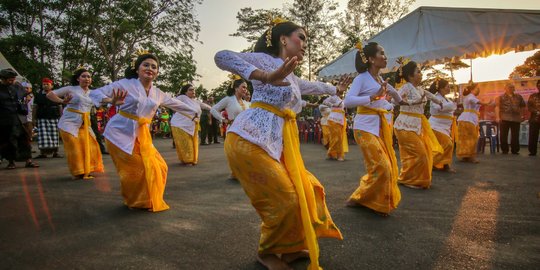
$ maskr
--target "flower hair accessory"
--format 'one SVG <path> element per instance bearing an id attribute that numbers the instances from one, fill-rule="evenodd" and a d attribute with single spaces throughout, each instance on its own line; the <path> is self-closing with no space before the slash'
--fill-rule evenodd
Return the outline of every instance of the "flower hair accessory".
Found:
<path id="1" fill-rule="evenodd" d="M 363 45 L 362 41 L 358 41 L 355 45 L 355 48 L 357 48 L 361 57 L 362 63 L 364 63 L 364 64 L 368 62 L 363 50 Z"/>
<path id="2" fill-rule="evenodd" d="M 269 25 L 270 27 L 266 35 L 266 45 L 267 47 L 271 47 L 272 45 L 272 40 L 271 42 L 272 34 L 272 29 L 277 25 L 281 23 L 283 23 L 289 21 L 283 18 L 279 17 L 272 18 L 271 14 L 270 16 L 270 20 Z"/>
<path id="3" fill-rule="evenodd" d="M 235 81 L 241 79 L 242 79 L 242 77 L 236 74 L 231 73 L 231 74 L 228 75 L 229 78 L 231 82 L 230 83 L 230 87 L 233 88 L 234 84 Z"/>
<path id="4" fill-rule="evenodd" d="M 80 70 L 85 70 L 89 72 L 91 72 L 93 68 L 91 68 L 93 67 L 87 64 L 82 64 L 78 66 L 73 72 L 74 73 Z"/>
<path id="5" fill-rule="evenodd" d="M 131 55 L 132 57 L 131 68 L 134 69 L 135 69 L 135 63 L 138 57 L 142 55 L 151 54 L 151 52 L 145 49 L 138 49 L 136 52 Z"/>
<path id="6" fill-rule="evenodd" d="M 435 79 L 435 85 L 437 92 L 439 89 L 439 83 L 441 79 L 438 75 Z"/>

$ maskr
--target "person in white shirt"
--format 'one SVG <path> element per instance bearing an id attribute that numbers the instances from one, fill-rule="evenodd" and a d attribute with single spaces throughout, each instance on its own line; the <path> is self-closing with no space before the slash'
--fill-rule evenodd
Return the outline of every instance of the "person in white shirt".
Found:
<path id="1" fill-rule="evenodd" d="M 421 88 L 422 75 L 419 67 L 415 62 L 411 61 L 401 67 L 398 73 L 397 81 L 405 80 L 406 82 L 399 90 L 399 95 L 409 104 L 400 106 L 400 113 L 394 123 L 394 127 L 399 146 L 401 165 L 401 171 L 398 179 L 398 183 L 410 188 L 423 189 L 428 189 L 431 185 L 433 161 L 433 152 L 442 153 L 443 151 L 429 124 L 429 122 L 424 114 L 425 106 L 428 99 L 441 106 L 442 102 L 429 92 Z"/>
<path id="2" fill-rule="evenodd" d="M 153 82 L 157 77 L 159 69 L 159 62 L 156 56 L 146 51 L 138 51 L 138 57 L 132 66 L 126 69 L 126 78 L 92 91 L 90 95 L 96 106 L 106 103 L 120 104 L 119 111 L 108 122 L 104 132 L 107 148 L 119 174 L 124 202 L 129 208 L 140 208 L 155 212 L 170 209 L 163 198 L 166 182 L 168 167 L 158 151 L 153 147 L 149 126 L 159 106 L 164 106 L 175 111 L 195 112 L 191 107 L 154 86 Z"/>
<path id="3" fill-rule="evenodd" d="M 225 142 L 225 152 L 231 168 L 262 219 L 261 232 L 257 260 L 269 269 L 289 269 L 288 263 L 299 258 L 309 256 L 311 260 L 311 267 L 318 269 L 318 248 L 317 237 L 328 237 L 342 239 L 342 235 L 333 222 L 325 203 L 324 188 L 317 179 L 305 169 L 300 152 L 296 114 L 302 110 L 302 95 L 334 95 L 337 87 L 320 82 L 304 81 L 291 73 L 302 59 L 306 48 L 307 34 L 303 28 L 291 22 L 274 20 L 272 26 L 258 40 L 253 53 L 238 53 L 230 51 L 221 51 L 216 54 L 215 61 L 219 68 L 239 75 L 252 82 L 254 88 L 251 107 L 237 116 L 227 134 Z M 349 85 L 345 80 L 337 86 L 343 91 Z"/>
<path id="4" fill-rule="evenodd" d="M 327 154 L 327 159 L 340 161 L 344 161 L 345 153 L 348 152 L 348 145 L 346 129 L 347 129 L 347 124 L 345 111 L 343 101 L 340 97 L 343 93 L 339 91 L 337 94 L 329 97 L 323 101 L 323 104 L 331 108 L 331 112 L 328 118 L 328 130 L 329 140 Z"/>
<path id="5" fill-rule="evenodd" d="M 92 82 L 92 76 L 88 68 L 82 66 L 75 70 L 71 79 L 71 85 L 50 92 L 45 96 L 51 101 L 64 104 L 65 108 L 61 117 L 58 123 L 58 127 L 60 131 L 60 135 L 64 144 L 64 150 L 66 154 L 70 172 L 74 178 L 93 179 L 92 172 L 104 172 L 104 168 L 102 160 L 102 155 L 97 141 L 96 136 L 90 126 L 90 114 L 93 104 L 90 94 L 90 86 Z"/>
<path id="6" fill-rule="evenodd" d="M 465 162 L 478 163 L 476 158 L 478 138 L 479 138 L 479 126 L 480 106 L 483 105 L 487 106 L 493 104 L 490 102 L 485 102 L 478 100 L 477 95 L 481 92 L 477 84 L 471 83 L 463 90 L 463 104 L 464 110 L 458 118 L 458 136 L 456 146 L 456 155 L 458 159 Z"/>
<path id="7" fill-rule="evenodd" d="M 439 143 L 443 149 L 443 153 L 436 153 L 433 157 L 433 167 L 438 170 L 442 170 L 452 172 L 456 171 L 451 167 L 453 156 L 454 145 L 456 138 L 457 128 L 456 117 L 453 115 L 458 106 L 452 101 L 445 96 L 450 93 L 450 85 L 447 80 L 436 78 L 428 90 L 437 97 L 442 103 L 442 107 L 434 102 L 430 102 L 430 117 L 429 119 L 430 125 Z"/>
<path id="8" fill-rule="evenodd" d="M 227 91 L 227 96 L 222 99 L 216 104 L 212 107 L 210 111 L 213 117 L 222 123 L 230 125 L 239 114 L 249 108 L 251 104 L 249 101 L 243 100 L 247 93 L 249 93 L 247 84 L 245 80 L 239 77 L 234 79 L 231 83 L 231 85 Z M 227 111 L 227 120 L 221 114 L 222 109 Z"/>
<path id="9" fill-rule="evenodd" d="M 375 42 L 373 42 L 361 47 L 361 43 L 357 44 L 357 52 L 355 60 L 355 66 L 358 73 L 344 99 L 344 105 L 348 108 L 357 108 L 357 113 L 354 119 L 353 126 L 355 140 L 363 154 L 366 173 L 360 180 L 359 186 L 348 199 L 347 206 L 364 206 L 385 217 L 398 206 L 401 196 L 397 183 L 398 171 L 396 158 L 392 143 L 392 136 L 391 125 L 388 121 L 389 110 L 393 106 L 384 98 L 387 94 L 394 98 L 394 102 L 401 103 L 402 99 L 394 88 L 381 78 L 380 72 L 387 64 L 384 48 Z"/>
<path id="10" fill-rule="evenodd" d="M 183 102 L 193 110 L 189 111 L 177 111 L 173 116 L 171 120 L 172 133 L 176 148 L 177 155 L 182 164 L 190 166 L 198 164 L 198 147 L 199 149 L 198 135 L 200 127 L 199 123 L 202 109 L 209 110 L 212 108 L 201 101 L 196 99 L 194 86 L 191 84 L 187 84 L 181 87 L 180 93 L 176 98 Z"/>

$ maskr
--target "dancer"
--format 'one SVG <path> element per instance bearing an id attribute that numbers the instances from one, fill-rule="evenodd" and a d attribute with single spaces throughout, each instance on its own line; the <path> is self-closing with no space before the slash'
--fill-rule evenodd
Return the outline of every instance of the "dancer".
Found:
<path id="1" fill-rule="evenodd" d="M 127 68 L 125 78 L 93 91 L 90 95 L 96 105 L 100 105 L 104 102 L 121 105 L 118 113 L 111 118 L 106 127 L 104 134 L 106 141 L 107 147 L 120 177 L 122 194 L 126 205 L 131 208 L 142 208 L 154 212 L 166 210 L 170 208 L 163 199 L 168 168 L 165 162 L 153 145 L 148 125 L 151 121 L 160 105 L 170 108 L 176 111 L 188 111 L 195 113 L 189 106 L 165 93 L 153 85 L 159 70 L 159 61 L 157 57 L 147 51 L 138 51 L 138 57 L 131 66 Z"/>
<path id="2" fill-rule="evenodd" d="M 323 101 L 323 104 L 331 108 L 331 112 L 328 118 L 328 131 L 329 139 L 327 155 L 327 159 L 340 161 L 344 161 L 345 153 L 348 152 L 348 145 L 346 129 L 347 129 L 347 124 L 343 101 L 340 96 L 344 93 L 339 91 L 336 95 L 329 97 Z"/>
<path id="3" fill-rule="evenodd" d="M 358 50 L 355 60 L 355 67 L 359 74 L 354 80 L 344 100 L 344 105 L 348 108 L 357 107 L 357 113 L 355 117 L 353 126 L 355 139 L 364 157 L 364 162 L 367 174 L 361 177 L 359 186 L 349 198 L 346 205 L 351 206 L 361 205 L 368 208 L 383 216 L 388 214 L 398 206 L 401 196 L 397 184 L 398 170 L 396 158 L 392 143 L 392 133 L 388 117 L 389 102 L 384 98 L 387 93 L 393 97 L 395 102 L 403 103 L 396 90 L 380 77 L 380 70 L 387 66 L 387 58 L 383 47 L 374 42 L 370 42 L 364 48 L 361 43 L 356 44 Z"/>
<path id="4" fill-rule="evenodd" d="M 64 144 L 64 151 L 67 156 L 67 160 L 70 172 L 75 179 L 93 179 L 92 172 L 103 172 L 104 170 L 102 159 L 102 155 L 94 133 L 90 126 L 90 112 L 93 106 L 92 100 L 89 95 L 91 91 L 89 88 L 92 82 L 92 77 L 88 67 L 81 66 L 73 72 L 71 79 L 71 85 L 50 92 L 45 96 L 53 102 L 63 104 L 65 108 L 58 124 L 60 135 Z"/>
<path id="5" fill-rule="evenodd" d="M 222 123 L 229 125 L 231 125 L 235 118 L 242 112 L 250 107 L 251 103 L 244 99 L 249 92 L 248 89 L 247 82 L 239 76 L 235 74 L 229 76 L 231 79 L 231 83 L 229 88 L 227 91 L 227 96 L 222 99 L 216 104 L 212 106 L 210 111 L 213 117 Z M 221 114 L 222 109 L 227 111 L 227 118 L 224 118 Z"/>
<path id="6" fill-rule="evenodd" d="M 229 51 L 221 51 L 216 54 L 215 60 L 218 67 L 237 74 L 252 81 L 254 89 L 251 108 L 237 116 L 226 137 L 225 150 L 230 166 L 262 219 L 261 235 L 257 257 L 258 261 L 269 269 L 290 269 L 287 263 L 299 258 L 309 255 L 311 262 L 309 269 L 318 269 L 318 248 L 317 237 L 329 237 L 342 239 L 342 235 L 332 220 L 325 203 L 324 189 L 317 179 L 306 170 L 300 153 L 298 133 L 295 117 L 302 108 L 301 95 L 322 94 L 334 95 L 337 87 L 318 82 L 303 81 L 291 73 L 303 57 L 306 47 L 307 34 L 303 28 L 291 22 L 280 20 L 274 20 L 271 27 L 259 38 L 255 47 L 255 53 L 237 53 Z M 341 92 L 348 86 L 348 80 L 342 80 L 338 86 Z"/>
<path id="7" fill-rule="evenodd" d="M 479 110 L 481 105 L 491 105 L 491 102 L 482 102 L 477 97 L 481 90 L 476 86 L 478 85 L 471 82 L 463 91 L 463 102 L 464 110 L 457 120 L 458 124 L 458 137 L 456 145 L 456 155 L 459 160 L 464 162 L 479 163 L 479 162 L 476 158 L 478 138 L 479 138 L 479 118 L 480 114 Z"/>
<path id="8" fill-rule="evenodd" d="M 331 108 L 323 104 L 322 104 L 320 105 L 319 106 L 319 110 L 321 113 L 321 117 L 320 121 L 322 132 L 322 143 L 325 148 L 328 149 L 329 139 L 329 134 L 328 119 L 331 112 Z"/>
<path id="9" fill-rule="evenodd" d="M 191 111 L 177 111 L 173 116 L 171 121 L 172 131 L 174 141 L 178 158 L 182 164 L 189 166 L 195 165 L 198 163 L 199 143 L 199 133 L 200 127 L 199 122 L 202 109 L 211 110 L 210 106 L 196 99 L 194 86 L 191 84 L 185 84 L 180 91 L 180 95 L 175 97 L 191 108 Z"/>
<path id="10" fill-rule="evenodd" d="M 434 134 L 424 113 L 426 98 L 442 107 L 442 102 L 429 92 L 420 88 L 420 84 L 422 80 L 422 75 L 419 67 L 415 62 L 411 61 L 399 68 L 398 76 L 396 81 L 399 82 L 403 79 L 407 82 L 399 89 L 400 96 L 409 104 L 400 106 L 400 113 L 395 122 L 394 127 L 398 141 L 401 163 L 403 165 L 397 182 L 411 188 L 422 189 L 426 189 L 431 186 L 433 159 L 433 152 L 442 153 L 443 151 Z"/>
<path id="11" fill-rule="evenodd" d="M 454 113 L 458 106 L 452 101 L 447 99 L 446 96 L 450 91 L 450 87 L 449 82 L 443 79 L 437 78 L 432 84 L 429 89 L 431 93 L 436 95 L 436 98 L 442 102 L 442 107 L 432 102 L 430 105 L 430 116 L 429 121 L 435 135 L 439 143 L 443 149 L 443 153 L 436 153 L 433 157 L 433 167 L 438 170 L 442 170 L 450 172 L 455 172 L 455 170 L 451 167 L 455 140 L 457 136 L 457 127 L 456 118 L 454 117 Z"/>

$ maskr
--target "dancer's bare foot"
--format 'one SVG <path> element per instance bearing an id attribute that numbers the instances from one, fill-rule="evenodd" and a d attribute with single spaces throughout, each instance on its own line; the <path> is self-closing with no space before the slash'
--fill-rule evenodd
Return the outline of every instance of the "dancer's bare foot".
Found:
<path id="1" fill-rule="evenodd" d="M 336 160 L 341 162 L 346 160 L 345 159 L 340 157 L 341 158 L 339 158 Z"/>
<path id="2" fill-rule="evenodd" d="M 403 184 L 404 186 L 412 189 L 424 189 L 421 187 L 415 186 L 413 185 Z"/>
<path id="3" fill-rule="evenodd" d="M 349 207 L 354 207 L 359 205 L 350 199 L 346 201 L 346 206 Z"/>
<path id="4" fill-rule="evenodd" d="M 456 170 L 454 169 L 449 165 L 445 165 L 443 170 L 447 172 L 454 173 L 456 173 Z"/>
<path id="5" fill-rule="evenodd" d="M 292 268 L 290 267 L 283 261 L 274 254 L 257 254 L 257 261 L 270 270 L 292 270 Z"/>
<path id="6" fill-rule="evenodd" d="M 288 253 L 282 254 L 281 259 L 283 261 L 287 263 L 287 264 L 297 260 L 300 259 L 310 258 L 309 257 L 309 251 L 307 250 L 303 250 L 301 251 L 292 253 Z"/>
<path id="7" fill-rule="evenodd" d="M 474 164 L 476 164 L 480 162 L 475 158 L 470 158 L 470 161 L 468 161 Z"/>

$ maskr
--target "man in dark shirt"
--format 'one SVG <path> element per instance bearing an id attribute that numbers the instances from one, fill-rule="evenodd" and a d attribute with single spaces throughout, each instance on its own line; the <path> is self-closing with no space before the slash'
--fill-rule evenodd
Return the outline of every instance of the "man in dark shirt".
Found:
<path id="1" fill-rule="evenodd" d="M 34 168 L 39 166 L 31 161 L 31 149 L 30 140 L 21 120 L 26 118 L 26 105 L 24 102 L 25 91 L 20 84 L 14 82 L 17 74 L 13 69 L 5 69 L 0 71 L 0 152 L 3 157 L 8 160 L 8 164 L 7 169 L 16 169 L 15 162 L 18 153 L 20 159 L 26 160 L 26 167 Z"/>
<path id="2" fill-rule="evenodd" d="M 531 114 L 529 121 L 529 143 L 528 141 L 529 156 L 536 156 L 537 152 L 537 147 L 539 138 L 540 124 L 540 80 L 538 80 L 536 84 L 537 92 L 531 95 L 528 100 L 528 109 Z"/>
<path id="3" fill-rule="evenodd" d="M 522 96 L 515 93 L 515 86 L 511 83 L 507 83 L 505 86 L 505 93 L 497 98 L 496 103 L 496 121 L 500 123 L 501 148 L 504 155 L 509 152 L 508 139 L 509 130 L 511 133 L 511 142 L 510 147 L 511 153 L 516 155 L 519 154 L 519 133 L 521 121 L 523 120 L 523 112 L 526 105 Z"/>
<path id="4" fill-rule="evenodd" d="M 48 154 L 52 154 L 53 157 L 57 158 L 61 158 L 62 156 L 58 154 L 59 137 L 58 126 L 58 122 L 61 115 L 62 109 L 61 105 L 50 100 L 45 95 L 51 91 L 52 91 L 53 85 L 52 79 L 47 78 L 42 79 L 42 91 L 36 94 L 34 98 L 34 106 L 35 117 L 32 119 L 36 119 L 38 132 L 38 147 L 40 151 L 40 155 L 35 158 L 46 158 Z"/>

